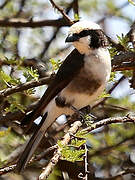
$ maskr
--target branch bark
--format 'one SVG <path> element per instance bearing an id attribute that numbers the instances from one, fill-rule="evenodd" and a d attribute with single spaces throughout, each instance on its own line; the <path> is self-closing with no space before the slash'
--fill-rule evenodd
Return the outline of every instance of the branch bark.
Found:
<path id="1" fill-rule="evenodd" d="M 11 88 L 8 88 L 0 91 L 0 98 L 2 98 L 10 95 L 14 93 L 20 92 L 31 88 L 47 84 L 49 84 L 53 78 L 54 77 L 44 77 L 46 78 L 42 78 L 37 81 L 33 81 L 27 82 L 23 84 L 18 85 Z"/>
<path id="2" fill-rule="evenodd" d="M 50 20 L 34 21 L 23 19 L 21 19 L 17 18 L 19 19 L 13 18 L 15 19 L 0 19 L 0 27 L 8 27 L 23 28 L 29 27 L 34 28 L 48 26 L 59 27 L 66 26 L 70 26 L 70 25 L 67 21 L 62 18 L 54 20 Z"/>
<path id="3" fill-rule="evenodd" d="M 91 132 L 91 131 L 101 127 L 105 125 L 108 125 L 114 123 L 127 123 L 128 122 L 135 123 L 135 116 L 131 116 L 127 115 L 128 116 L 120 117 L 108 118 L 100 121 L 96 123 L 95 123 L 89 127 L 86 128 L 81 131 L 82 132 Z"/>
<path id="4" fill-rule="evenodd" d="M 54 167 L 57 163 L 61 156 L 61 148 L 59 147 L 54 153 L 54 155 L 45 169 L 41 174 L 39 177 L 39 180 L 41 180 L 45 179 L 49 176 L 52 171 Z M 61 142 L 63 145 L 64 146 L 68 144 L 71 138 L 71 134 L 75 134 L 76 133 L 78 129 L 82 124 L 80 121 L 76 121 L 68 131 L 68 133 L 66 134 Z"/>

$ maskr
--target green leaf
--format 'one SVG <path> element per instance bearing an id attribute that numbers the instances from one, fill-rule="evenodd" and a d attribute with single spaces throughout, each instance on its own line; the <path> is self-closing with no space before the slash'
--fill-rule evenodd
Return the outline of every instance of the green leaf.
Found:
<path id="1" fill-rule="evenodd" d="M 2 70 L 0 71 L 0 75 L 4 82 L 8 83 L 9 82 L 13 79 L 12 78 Z"/>
<path id="2" fill-rule="evenodd" d="M 26 68 L 24 72 L 23 73 L 24 77 L 25 77 L 27 82 L 33 80 L 34 78 L 37 82 L 38 81 L 39 73 L 38 75 L 38 70 L 37 69 L 33 69 L 32 67 L 30 68 Z"/>
<path id="3" fill-rule="evenodd" d="M 116 72 L 111 72 L 110 78 L 109 81 L 110 83 L 111 81 L 115 82 L 114 78 L 115 79 Z"/>
<path id="4" fill-rule="evenodd" d="M 129 37 L 128 36 L 124 36 L 123 33 L 121 37 L 117 35 L 118 40 L 121 45 L 126 49 L 124 50 L 131 50 L 131 45 L 129 45 Z"/>
<path id="5" fill-rule="evenodd" d="M 7 133 L 8 135 L 11 130 L 11 128 L 10 126 L 7 130 L 1 131 L 0 132 L 0 137 L 3 137 L 7 135 Z"/>
<path id="6" fill-rule="evenodd" d="M 0 75 L 2 79 L 6 84 L 7 86 L 16 85 L 17 85 L 21 83 L 19 77 L 18 79 L 14 78 L 11 77 L 11 76 L 7 74 L 2 70 L 0 71 Z"/>
<path id="7" fill-rule="evenodd" d="M 85 150 L 83 149 L 77 150 L 72 147 L 64 146 L 66 147 L 63 147 L 61 151 L 63 161 L 64 160 L 66 160 L 72 162 L 79 161 L 83 161 L 83 156 L 85 152 Z"/>
<path id="8" fill-rule="evenodd" d="M 57 61 L 54 59 L 52 58 L 49 60 L 52 66 L 52 71 L 58 70 L 60 66 L 62 63 L 62 61 L 58 59 Z"/>
<path id="9" fill-rule="evenodd" d="M 105 89 L 100 96 L 99 95 L 98 99 L 108 97 L 110 97 L 110 94 L 106 93 Z"/>
<path id="10" fill-rule="evenodd" d="M 86 143 L 86 142 L 85 138 L 84 140 L 79 140 L 76 138 L 71 141 L 71 145 L 76 146 L 74 147 L 79 147 Z"/>
<path id="11" fill-rule="evenodd" d="M 30 95 L 34 94 L 36 92 L 35 88 L 30 88 L 30 89 L 23 91 L 26 93 L 24 94 Z"/>
<path id="12" fill-rule="evenodd" d="M 76 12 L 74 15 L 74 19 L 77 21 L 81 18 L 79 16 Z"/>
<path id="13" fill-rule="evenodd" d="M 115 54 L 116 56 L 118 52 L 116 48 L 114 47 L 109 47 L 109 52 L 111 56 L 111 58 L 115 56 Z"/>

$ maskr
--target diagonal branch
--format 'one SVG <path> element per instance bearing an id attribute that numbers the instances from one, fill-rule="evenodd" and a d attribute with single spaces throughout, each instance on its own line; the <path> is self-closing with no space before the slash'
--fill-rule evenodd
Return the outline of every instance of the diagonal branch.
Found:
<path id="1" fill-rule="evenodd" d="M 73 3 L 74 1 L 73 5 L 74 17 L 75 15 L 79 16 L 79 9 L 78 0 L 74 0 Z"/>
<path id="2" fill-rule="evenodd" d="M 57 5 L 56 4 L 53 0 L 50 0 L 51 3 L 53 7 L 57 9 L 63 16 L 63 17 L 67 22 L 68 23 L 71 25 L 75 23 L 68 17 L 68 15 L 64 12 L 63 8 L 61 8 Z"/>
<path id="3" fill-rule="evenodd" d="M 41 180 L 45 179 L 49 176 L 52 171 L 54 167 L 57 163 L 59 160 L 61 156 L 61 148 L 59 147 L 54 153 L 54 155 L 47 166 L 44 170 L 39 177 L 39 180 Z M 71 138 L 71 134 L 75 134 L 79 128 L 80 126 L 81 128 L 82 123 L 79 121 L 75 121 L 77 122 L 74 122 L 70 129 L 69 129 L 67 134 L 64 136 L 62 141 L 61 142 L 63 145 L 64 146 L 68 144 Z"/>
<path id="4" fill-rule="evenodd" d="M 5 1 L 0 7 L 0 9 L 2 9 L 12 0 L 5 0 Z"/>
<path id="5" fill-rule="evenodd" d="M 0 98 L 1 98 L 11 95 L 11 94 L 26 90 L 31 88 L 47 84 L 49 84 L 53 78 L 54 77 L 44 77 L 46 78 L 42 78 L 37 81 L 33 81 L 27 82 L 23 84 L 18 85 L 11 88 L 8 88 L 0 91 Z"/>

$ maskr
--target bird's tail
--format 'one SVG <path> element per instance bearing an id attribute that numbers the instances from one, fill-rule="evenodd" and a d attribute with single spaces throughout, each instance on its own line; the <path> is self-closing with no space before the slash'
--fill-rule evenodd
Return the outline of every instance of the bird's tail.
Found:
<path id="1" fill-rule="evenodd" d="M 47 112 L 46 112 L 42 119 L 40 123 L 37 131 L 35 131 L 35 132 L 26 146 L 26 148 L 25 148 L 23 153 L 21 155 L 17 163 L 16 170 L 17 173 L 19 173 L 23 171 L 27 164 L 30 160 L 37 147 L 39 144 L 39 143 L 43 137 L 47 129 L 47 126 L 45 129 L 45 125 L 43 129 L 43 126 L 42 126 L 47 117 Z"/>

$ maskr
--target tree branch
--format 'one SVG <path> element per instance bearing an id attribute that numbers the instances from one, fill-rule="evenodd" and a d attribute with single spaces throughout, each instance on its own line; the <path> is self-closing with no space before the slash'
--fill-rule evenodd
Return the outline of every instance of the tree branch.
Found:
<path id="1" fill-rule="evenodd" d="M 57 9 L 63 16 L 63 17 L 67 23 L 71 24 L 70 25 L 74 24 L 74 23 L 68 16 L 64 11 L 64 10 L 57 5 L 56 4 L 53 0 L 50 0 L 51 3 L 53 7 Z"/>
<path id="2" fill-rule="evenodd" d="M 78 0 L 74 0 L 73 3 L 74 1 L 73 5 L 74 17 L 75 15 L 79 16 L 79 9 Z"/>
<path id="3" fill-rule="evenodd" d="M 67 21 L 62 18 L 54 20 L 46 20 L 38 21 L 34 21 L 23 19 L 18 19 L 14 18 L 12 19 L 0 19 L 0 27 L 11 27 L 20 28 L 29 27 L 34 28 L 48 26 L 59 27 L 66 26 L 70 26 L 71 24 L 67 22 Z"/>
<path id="4" fill-rule="evenodd" d="M 23 84 L 18 85 L 11 88 L 8 88 L 0 91 L 0 98 L 1 98 L 11 95 L 11 94 L 26 90 L 31 88 L 43 85 L 48 84 L 53 80 L 53 77 L 44 77 L 46 78 L 42 78 L 37 81 L 33 81 L 27 82 Z"/>
<path id="5" fill-rule="evenodd" d="M 52 171 L 54 167 L 57 163 L 59 159 L 61 156 L 61 148 L 59 147 L 54 153 L 54 155 L 47 166 L 44 170 L 39 177 L 39 180 L 41 180 L 45 179 L 49 176 Z M 77 131 L 80 126 L 81 128 L 82 123 L 80 121 L 76 121 L 68 131 L 68 133 L 64 136 L 62 141 L 61 142 L 63 145 L 64 146 L 68 144 L 71 138 L 71 134 L 75 134 Z"/>
<path id="6" fill-rule="evenodd" d="M 135 58 L 135 52 L 129 51 L 130 52 L 125 52 L 118 55 L 115 55 L 112 60 L 112 71 L 117 71 L 122 69 L 123 71 L 122 67 L 129 69 L 129 66 L 132 71 L 135 67 L 134 68 L 135 64 L 134 66 Z"/>
<path id="7" fill-rule="evenodd" d="M 2 9 L 12 0 L 5 0 L 5 1 L 0 7 L 0 9 Z"/>
<path id="8" fill-rule="evenodd" d="M 92 132 L 91 131 L 101 127 L 105 125 L 108 125 L 114 123 L 127 123 L 128 122 L 135 123 L 135 117 L 133 116 L 126 115 L 128 116 L 120 117 L 108 118 L 100 121 L 96 123 L 95 123 L 89 127 L 86 128 L 81 131 L 82 132 L 86 132 L 84 131 L 88 132 Z"/>

